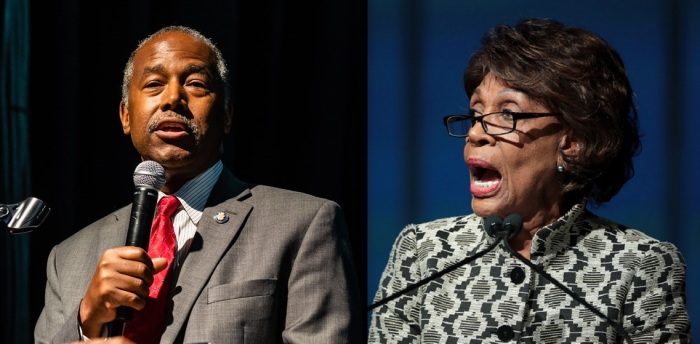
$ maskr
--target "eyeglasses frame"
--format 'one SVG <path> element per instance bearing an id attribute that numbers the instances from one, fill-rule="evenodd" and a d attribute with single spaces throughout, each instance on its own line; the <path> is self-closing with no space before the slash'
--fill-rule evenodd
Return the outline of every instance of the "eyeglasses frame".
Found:
<path id="1" fill-rule="evenodd" d="M 454 137 L 463 138 L 468 136 L 468 132 L 464 135 L 457 135 L 450 132 L 448 124 L 448 119 L 455 117 L 465 120 L 470 120 L 472 123 L 471 128 L 475 125 L 477 121 L 481 122 L 484 132 L 492 136 L 498 136 L 508 134 L 516 130 L 517 122 L 520 119 L 547 117 L 553 116 L 558 117 L 563 115 L 560 113 L 546 113 L 524 112 L 503 111 L 491 112 L 493 113 L 482 114 L 481 116 L 456 114 L 445 116 L 443 118 L 443 123 L 448 131 L 448 135 Z M 509 131 L 502 133 L 492 134 L 488 132 L 487 127 L 484 123 L 483 118 L 490 115 L 497 114 L 504 114 L 507 113 L 513 117 L 513 126 Z M 469 113 L 477 113 L 477 111 L 469 109 Z"/>

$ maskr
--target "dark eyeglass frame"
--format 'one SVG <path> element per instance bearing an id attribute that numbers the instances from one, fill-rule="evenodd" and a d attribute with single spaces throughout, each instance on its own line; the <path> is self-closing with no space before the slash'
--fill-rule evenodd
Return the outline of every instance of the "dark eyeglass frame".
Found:
<path id="1" fill-rule="evenodd" d="M 518 119 L 524 119 L 544 117 L 558 117 L 563 115 L 560 113 L 544 113 L 524 112 L 502 111 L 489 113 L 478 116 L 474 114 L 479 112 L 470 108 L 469 115 L 449 115 L 443 117 L 443 122 L 448 131 L 448 136 L 463 138 L 468 136 L 468 131 L 464 135 L 451 133 L 449 124 L 455 120 L 467 120 L 471 121 L 471 127 L 475 125 L 477 121 L 481 122 L 484 132 L 492 136 L 496 136 L 508 134 L 515 131 Z M 513 124 L 511 128 L 505 132 L 493 134 L 489 132 L 483 118 L 496 114 L 509 114 L 513 119 Z"/>

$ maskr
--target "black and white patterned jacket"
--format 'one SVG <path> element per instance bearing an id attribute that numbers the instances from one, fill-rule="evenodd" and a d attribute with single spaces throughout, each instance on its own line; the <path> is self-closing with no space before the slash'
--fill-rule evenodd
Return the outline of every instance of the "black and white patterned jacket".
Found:
<path id="1" fill-rule="evenodd" d="M 372 313 L 369 334 L 369 343 L 625 343 L 611 325 L 511 255 L 501 245 L 476 260 L 376 308 Z M 539 230 L 532 242 L 531 261 L 625 329 L 634 343 L 691 343 L 691 332 L 685 293 L 685 262 L 677 247 L 597 216 L 588 211 L 583 200 L 554 223 Z M 375 298 L 376 302 L 487 248 L 495 240 L 484 232 L 481 218 L 473 214 L 408 226 L 397 236 Z"/>

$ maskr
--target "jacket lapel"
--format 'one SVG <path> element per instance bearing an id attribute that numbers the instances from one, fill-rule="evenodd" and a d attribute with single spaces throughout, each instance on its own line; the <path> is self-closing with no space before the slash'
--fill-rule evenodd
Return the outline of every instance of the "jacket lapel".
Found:
<path id="1" fill-rule="evenodd" d="M 253 206 L 240 201 L 250 196 L 248 185 L 235 178 L 228 170 L 224 169 L 210 195 L 203 213 L 194 238 L 180 271 L 173 297 L 173 323 L 168 326 L 160 341 L 172 343 L 176 340 L 190 314 L 195 302 L 200 295 L 221 258 L 233 243 Z M 228 215 L 228 221 L 221 223 L 217 222 L 214 217 L 221 211 Z"/>

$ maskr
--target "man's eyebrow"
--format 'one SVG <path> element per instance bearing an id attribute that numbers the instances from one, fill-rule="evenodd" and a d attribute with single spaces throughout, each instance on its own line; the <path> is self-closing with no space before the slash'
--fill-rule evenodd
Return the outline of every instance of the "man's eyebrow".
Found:
<path id="1" fill-rule="evenodd" d="M 201 73 L 206 75 L 211 78 L 212 76 L 211 70 L 208 65 L 189 64 L 185 69 L 185 74 L 188 75 L 197 73 Z"/>
<path id="2" fill-rule="evenodd" d="M 149 66 L 145 67 L 143 71 L 143 75 L 146 76 L 152 74 L 161 74 L 165 71 L 165 67 L 161 64 L 160 64 L 153 66 Z"/>
<path id="3" fill-rule="evenodd" d="M 211 69 L 206 65 L 189 64 L 184 71 L 186 75 L 200 73 L 207 75 L 208 77 L 212 77 Z M 166 74 L 166 68 L 161 64 L 145 67 L 143 71 L 143 75 L 145 76 L 153 74 Z"/>

